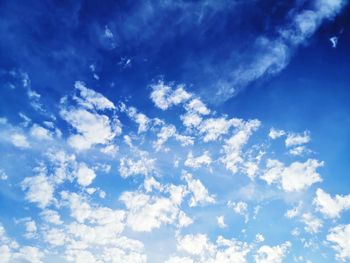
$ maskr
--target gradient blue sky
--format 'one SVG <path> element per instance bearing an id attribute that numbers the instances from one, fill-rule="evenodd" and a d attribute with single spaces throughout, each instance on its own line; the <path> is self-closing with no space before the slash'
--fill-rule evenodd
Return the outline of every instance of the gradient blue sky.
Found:
<path id="1" fill-rule="evenodd" d="M 350 6 L 347 0 L 243 1 L 186 0 L 136 1 L 15 1 L 0 1 L 0 262 L 70 262 L 87 263 L 118 262 L 211 263 L 350 262 L 350 90 Z"/>

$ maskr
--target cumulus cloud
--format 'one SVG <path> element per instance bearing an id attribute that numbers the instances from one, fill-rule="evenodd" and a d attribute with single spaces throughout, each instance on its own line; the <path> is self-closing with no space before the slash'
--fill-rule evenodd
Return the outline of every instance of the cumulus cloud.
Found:
<path id="1" fill-rule="evenodd" d="M 212 161 L 210 156 L 209 155 L 208 151 L 205 151 L 202 155 L 195 157 L 193 155 L 190 151 L 185 162 L 185 166 L 190 167 L 195 169 L 199 168 L 204 165 L 207 166 L 209 166 L 210 165 Z"/>
<path id="2" fill-rule="evenodd" d="M 343 195 L 336 195 L 334 198 L 330 197 L 332 196 L 321 189 L 319 187 L 316 192 L 316 195 L 313 201 L 313 203 L 316 207 L 316 209 L 322 213 L 322 214 L 328 218 L 339 218 L 342 211 L 350 209 L 350 194 L 342 196 Z"/>
<path id="3" fill-rule="evenodd" d="M 269 159 L 267 162 L 266 169 L 264 173 L 260 178 L 265 181 L 270 185 L 276 183 L 281 186 L 284 191 L 291 192 L 296 191 L 300 191 L 307 188 L 313 184 L 322 181 L 321 177 L 316 170 L 323 165 L 323 163 L 313 159 L 309 159 L 303 163 L 299 162 L 294 162 L 288 166 L 286 166 L 282 163 L 276 160 Z"/>
<path id="4" fill-rule="evenodd" d="M 163 81 L 159 81 L 158 83 L 151 85 L 152 91 L 150 97 L 154 103 L 157 107 L 163 110 L 167 110 L 169 108 L 174 105 L 177 105 L 186 101 L 193 95 L 184 90 L 184 86 L 180 85 L 173 90 L 172 86 L 166 85 Z"/>
<path id="5" fill-rule="evenodd" d="M 338 225 L 330 230 L 327 236 L 327 240 L 333 243 L 333 247 L 336 252 L 336 258 L 341 261 L 346 262 L 349 258 L 350 260 L 350 225 Z"/>
<path id="6" fill-rule="evenodd" d="M 18 133 L 13 133 L 10 138 L 13 145 L 19 148 L 25 149 L 30 147 L 30 145 L 25 135 Z"/>
<path id="7" fill-rule="evenodd" d="M 178 237 L 177 250 L 184 252 L 189 256 L 181 259 L 185 262 L 192 262 L 189 260 L 193 260 L 193 262 L 198 262 L 202 263 L 206 262 L 215 263 L 225 262 L 246 263 L 246 257 L 250 250 L 250 246 L 248 244 L 234 240 L 225 239 L 221 236 L 218 237 L 215 243 L 211 243 L 206 234 L 190 234 Z M 175 259 L 179 260 L 179 257 L 173 256 L 166 262 L 178 262 Z"/>
<path id="8" fill-rule="evenodd" d="M 184 173 L 182 177 L 187 183 L 188 190 L 190 191 L 192 195 L 190 200 L 189 201 L 189 206 L 192 207 L 196 206 L 199 204 L 206 204 L 215 203 L 215 197 L 214 195 L 210 195 L 207 189 L 202 183 L 199 179 L 194 179 L 192 175 L 188 173 Z"/>
<path id="9" fill-rule="evenodd" d="M 254 257 L 256 263 L 281 263 L 286 255 L 289 251 L 291 245 L 292 244 L 288 241 L 284 243 L 273 247 L 265 245 L 260 247 Z"/>
<path id="10" fill-rule="evenodd" d="M 36 203 L 40 208 L 44 208 L 50 204 L 54 199 L 53 195 L 54 191 L 54 187 L 52 183 L 44 173 L 40 173 L 39 175 L 31 177 L 27 177 L 23 180 L 21 185 L 22 189 L 26 191 L 26 199 L 31 202 Z"/>

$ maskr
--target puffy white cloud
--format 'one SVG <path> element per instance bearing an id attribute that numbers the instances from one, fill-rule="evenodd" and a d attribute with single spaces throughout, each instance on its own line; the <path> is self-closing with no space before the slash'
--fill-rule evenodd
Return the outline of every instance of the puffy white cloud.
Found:
<path id="1" fill-rule="evenodd" d="M 200 99 L 196 98 L 194 98 L 185 105 L 185 108 L 187 111 L 197 113 L 201 115 L 207 115 L 211 112 L 210 111 L 206 106 Z"/>
<path id="2" fill-rule="evenodd" d="M 37 203 L 40 208 L 44 208 L 50 204 L 54 199 L 53 195 L 54 193 L 54 187 L 53 185 L 45 174 L 41 173 L 39 175 L 31 177 L 27 177 L 22 181 L 21 185 L 23 190 L 26 190 L 26 200 L 31 201 L 29 202 Z"/>
<path id="3" fill-rule="evenodd" d="M 323 226 L 323 221 L 318 218 L 317 218 L 310 213 L 306 213 L 302 215 L 301 219 L 302 221 L 305 225 L 305 230 L 309 233 L 315 233 L 319 232 L 319 231 Z"/>
<path id="4" fill-rule="evenodd" d="M 25 149 L 30 147 L 30 145 L 25 135 L 24 135 L 20 133 L 15 133 L 10 136 L 10 139 L 13 145 L 19 148 Z"/>
<path id="5" fill-rule="evenodd" d="M 291 243 L 287 241 L 287 242 L 284 243 L 273 247 L 265 245 L 260 247 L 254 257 L 256 263 L 281 263 L 286 255 L 288 253 L 291 246 Z"/>
<path id="6" fill-rule="evenodd" d="M 90 109 L 104 110 L 109 109 L 115 109 L 115 105 L 109 100 L 101 94 L 93 90 L 86 87 L 84 83 L 80 81 L 76 81 L 74 86 L 80 93 L 80 98 L 78 97 L 74 97 L 75 100 L 81 105 L 85 108 Z"/>
<path id="7" fill-rule="evenodd" d="M 303 163 L 299 162 L 294 162 L 288 166 L 284 166 L 284 164 L 276 160 L 269 159 L 266 166 L 267 168 L 264 173 L 260 178 L 267 182 L 269 185 L 273 183 L 278 183 L 282 188 L 284 190 L 288 192 L 296 191 L 300 191 L 307 188 L 313 184 L 322 181 L 321 176 L 316 172 L 317 168 L 322 166 L 324 163 L 313 159 L 309 159 Z"/>
<path id="8" fill-rule="evenodd" d="M 42 260 L 45 254 L 37 248 L 32 246 L 21 246 L 15 241 L 8 237 L 4 228 L 0 222 L 0 256 L 1 254 L 0 261 L 2 263 L 23 262 L 38 263 L 42 263 Z"/>
<path id="9" fill-rule="evenodd" d="M 179 207 L 185 194 L 185 188 L 178 186 L 173 186 L 169 189 L 170 197 L 152 196 L 138 192 L 125 192 L 121 195 L 120 199 L 125 205 L 127 209 L 127 217 L 126 224 L 133 230 L 139 232 L 149 232 L 154 229 L 159 227 L 163 224 L 171 224 L 177 222 L 179 219 L 179 215 L 180 211 Z"/>
<path id="10" fill-rule="evenodd" d="M 195 157 L 193 155 L 190 151 L 185 162 L 185 166 L 190 167 L 195 169 L 199 168 L 203 165 L 209 166 L 210 165 L 212 161 L 208 151 L 205 151 L 202 155 Z"/>
<path id="11" fill-rule="evenodd" d="M 342 211 L 350 209 L 350 194 L 344 196 L 340 195 L 336 195 L 333 199 L 329 194 L 322 190 L 323 189 L 318 188 L 316 192 L 316 195 L 313 201 L 314 205 L 315 205 L 317 210 L 321 212 L 324 215 L 329 218 L 339 218 L 340 214 Z"/>
<path id="12" fill-rule="evenodd" d="M 78 169 L 76 173 L 77 181 L 81 186 L 86 186 L 90 185 L 93 181 L 95 179 L 96 175 L 93 169 L 89 168 L 85 163 L 80 163 Z"/>
<path id="13" fill-rule="evenodd" d="M 61 221 L 59 213 L 56 211 L 48 209 L 44 209 L 40 214 L 46 222 L 57 225 L 60 225 L 64 223 Z"/>
<path id="14" fill-rule="evenodd" d="M 220 228 L 225 228 L 228 226 L 225 224 L 225 220 L 223 214 L 222 216 L 218 216 L 217 219 L 217 223 Z"/>
<path id="15" fill-rule="evenodd" d="M 151 85 L 152 90 L 153 89 L 150 97 L 154 103 L 157 107 L 163 110 L 167 110 L 169 108 L 174 105 L 177 105 L 184 102 L 188 100 L 192 95 L 186 91 L 182 85 L 179 85 L 174 91 L 171 86 L 164 84 L 164 82 L 160 81 L 159 82 L 153 85 Z"/>
<path id="16" fill-rule="evenodd" d="M 260 243 L 264 241 L 265 239 L 263 235 L 259 233 L 257 235 L 256 233 L 255 242 Z"/>
<path id="17" fill-rule="evenodd" d="M 73 147 L 78 150 L 86 150 L 90 148 L 96 144 L 108 144 L 113 138 L 121 133 L 121 126 L 119 120 L 115 118 L 111 120 L 108 116 L 101 114 L 93 113 L 81 108 L 73 109 L 63 109 L 60 111 L 61 117 L 71 125 L 77 132 L 77 134 L 71 135 L 68 140 L 68 143 Z"/>
<path id="18" fill-rule="evenodd" d="M 245 122 L 239 122 L 238 131 L 234 135 L 227 139 L 223 148 L 224 155 L 221 159 L 227 169 L 234 173 L 238 172 L 238 165 L 244 161 L 241 155 L 243 146 L 248 142 L 248 140 L 254 131 L 257 130 L 260 125 L 260 121 L 256 120 L 253 120 Z"/>
<path id="19" fill-rule="evenodd" d="M 350 260 L 350 224 L 346 225 L 339 225 L 331 229 L 330 230 L 327 236 L 327 240 L 333 243 L 334 243 L 333 247 L 336 252 L 336 258 L 341 261 L 346 262 L 349 258 Z"/>
<path id="20" fill-rule="evenodd" d="M 188 189 L 191 193 L 192 195 L 189 201 L 189 206 L 192 207 L 196 206 L 199 204 L 206 204 L 215 203 L 215 197 L 214 195 L 210 195 L 207 189 L 202 183 L 199 179 L 193 179 L 192 175 L 188 173 L 184 173 L 182 177 L 187 183 Z"/>
<path id="21" fill-rule="evenodd" d="M 119 172 L 122 177 L 125 178 L 136 175 L 142 175 L 146 176 L 151 174 L 155 169 L 155 163 L 156 159 L 150 159 L 146 154 L 141 152 L 140 155 L 139 159 L 136 160 L 129 158 L 124 157 L 120 159 L 120 163 Z"/>
<path id="22" fill-rule="evenodd" d="M 222 118 L 209 118 L 205 120 L 202 121 L 198 128 L 198 130 L 200 134 L 204 135 L 203 140 L 205 142 L 213 141 L 218 139 L 223 135 L 228 133 L 230 128 L 233 126 L 237 126 L 242 122 L 238 119 L 233 119 L 227 120 L 226 118 L 220 117 Z"/>
<path id="23" fill-rule="evenodd" d="M 311 139 L 310 137 L 310 133 L 309 131 L 305 131 L 303 134 L 291 133 L 288 134 L 286 139 L 285 142 L 286 147 L 289 147 L 296 146 L 308 143 Z"/>
<path id="24" fill-rule="evenodd" d="M 193 262 L 197 262 L 204 263 L 208 262 L 211 263 L 243 263 L 247 262 L 246 257 L 250 250 L 250 246 L 245 243 L 240 242 L 235 240 L 230 240 L 226 239 L 221 236 L 218 237 L 215 243 L 210 242 L 208 238 L 205 234 L 190 234 L 178 238 L 178 242 L 177 247 L 178 250 L 186 253 L 191 256 L 191 258 L 194 258 Z M 185 262 L 189 261 L 191 263 L 190 258 L 185 258 Z M 171 260 L 177 257 L 172 257 L 169 261 Z"/>
<path id="25" fill-rule="evenodd" d="M 39 140 L 52 140 L 52 133 L 47 129 L 43 127 L 36 124 L 34 124 L 31 128 L 30 130 L 31 136 Z"/>
<path id="26" fill-rule="evenodd" d="M 157 139 L 154 143 L 154 147 L 157 151 L 161 150 L 163 146 L 169 139 L 173 137 L 174 138 L 181 143 L 182 146 L 192 145 L 194 143 L 192 137 L 179 134 L 176 130 L 176 127 L 173 125 L 163 125 L 161 129 L 157 134 Z"/>
<path id="27" fill-rule="evenodd" d="M 234 202 L 228 201 L 227 206 L 232 209 L 237 214 L 241 215 L 245 217 L 245 220 L 247 223 L 248 219 L 248 204 L 242 201 L 236 202 Z"/>
<path id="28" fill-rule="evenodd" d="M 272 139 L 276 139 L 280 137 L 285 135 L 287 133 L 283 130 L 279 130 L 272 128 L 271 128 L 269 133 L 269 137 Z"/>
<path id="29" fill-rule="evenodd" d="M 300 214 L 300 210 L 302 209 L 303 204 L 302 202 L 298 202 L 300 203 L 295 207 L 289 210 L 285 213 L 285 216 L 288 218 L 293 218 L 299 215 Z"/>

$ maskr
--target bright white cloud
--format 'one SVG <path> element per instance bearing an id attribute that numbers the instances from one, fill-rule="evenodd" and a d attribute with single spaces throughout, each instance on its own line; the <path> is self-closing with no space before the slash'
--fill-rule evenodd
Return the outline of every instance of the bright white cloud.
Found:
<path id="1" fill-rule="evenodd" d="M 265 245 L 260 247 L 254 257 L 256 263 L 281 263 L 286 255 L 288 253 L 291 246 L 291 243 L 287 241 L 287 242 L 284 243 L 273 247 Z"/>
<path id="2" fill-rule="evenodd" d="M 85 108 L 90 109 L 104 110 L 109 109 L 115 109 L 115 105 L 109 100 L 101 94 L 91 89 L 87 88 L 83 82 L 77 81 L 75 83 L 75 87 L 80 93 L 80 98 L 78 97 L 74 97 L 75 100 L 81 105 Z"/>
<path id="3" fill-rule="evenodd" d="M 336 254 L 336 258 L 341 261 L 346 262 L 349 258 L 350 260 L 350 224 L 346 225 L 339 225 L 331 229 L 330 230 L 327 236 L 328 241 L 333 243 L 333 246 L 332 246 L 337 253 Z"/>
<path id="4" fill-rule="evenodd" d="M 89 168 L 85 163 L 80 163 L 78 169 L 76 173 L 77 178 L 77 182 L 82 186 L 86 186 L 90 185 L 93 181 L 95 179 L 96 175 L 93 169 Z"/>
<path id="5" fill-rule="evenodd" d="M 205 151 L 202 155 L 195 157 L 193 155 L 190 151 L 185 162 L 185 166 L 190 167 L 195 169 L 199 168 L 204 165 L 207 166 L 209 166 L 210 165 L 212 161 L 208 151 Z"/>
<path id="6" fill-rule="evenodd" d="M 322 181 L 321 177 L 316 170 L 323 165 L 323 163 L 313 159 L 309 159 L 303 163 L 299 162 L 293 162 L 290 166 L 286 166 L 282 163 L 276 160 L 269 159 L 267 162 L 266 169 L 264 173 L 260 178 L 267 182 L 269 184 L 276 183 L 280 185 L 282 189 L 288 192 L 304 190 L 313 184 Z"/>
<path id="7" fill-rule="evenodd" d="M 296 146 L 308 143 L 311 139 L 310 136 L 310 132 L 306 131 L 302 134 L 300 134 L 292 133 L 288 134 L 286 139 L 285 142 L 286 147 L 289 147 Z"/>
<path id="8" fill-rule="evenodd" d="M 189 206 L 192 207 L 196 206 L 199 204 L 203 205 L 206 204 L 215 203 L 215 197 L 214 195 L 210 195 L 208 191 L 199 179 L 193 179 L 192 175 L 188 173 L 184 173 L 182 177 L 187 183 L 188 189 L 191 193 L 192 195 L 190 200 L 189 201 Z"/>
<path id="9" fill-rule="evenodd" d="M 169 108 L 174 105 L 177 105 L 184 102 L 188 100 L 192 95 L 186 91 L 185 91 L 184 87 L 180 85 L 174 90 L 171 86 L 164 84 L 164 82 L 160 81 L 159 82 L 153 85 L 151 85 L 152 90 L 153 89 L 150 97 L 154 103 L 157 107 L 163 110 L 167 110 Z"/>
<path id="10" fill-rule="evenodd" d="M 26 136 L 22 134 L 18 133 L 15 133 L 11 135 L 10 139 L 13 145 L 19 148 L 25 149 L 30 147 L 29 141 L 28 143 Z"/>
<path id="11" fill-rule="evenodd" d="M 313 201 L 314 205 L 315 205 L 317 210 L 319 211 L 325 216 L 329 218 L 339 218 L 342 211 L 350 209 L 350 194 L 342 196 L 343 195 L 336 195 L 334 198 L 330 197 L 332 196 L 321 189 L 319 187 L 316 192 L 316 195 Z"/>
<path id="12" fill-rule="evenodd" d="M 23 180 L 21 185 L 23 190 L 26 190 L 26 200 L 37 204 L 40 208 L 44 208 L 50 204 L 54 199 L 53 195 L 54 193 L 54 187 L 53 185 L 48 178 L 44 173 L 40 173 L 39 175 L 31 177 L 27 177 Z"/>

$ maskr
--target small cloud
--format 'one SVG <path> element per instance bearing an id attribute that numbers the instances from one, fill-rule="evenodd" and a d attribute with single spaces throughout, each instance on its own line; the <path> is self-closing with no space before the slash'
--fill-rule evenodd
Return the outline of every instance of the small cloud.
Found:
<path id="1" fill-rule="evenodd" d="M 336 48 L 338 44 L 338 37 L 334 36 L 330 38 L 329 41 L 331 42 L 332 46 L 332 48 Z"/>

